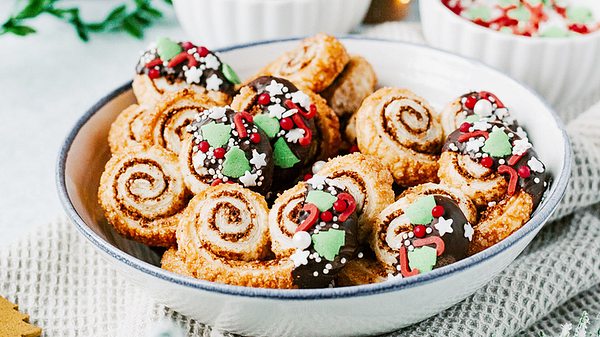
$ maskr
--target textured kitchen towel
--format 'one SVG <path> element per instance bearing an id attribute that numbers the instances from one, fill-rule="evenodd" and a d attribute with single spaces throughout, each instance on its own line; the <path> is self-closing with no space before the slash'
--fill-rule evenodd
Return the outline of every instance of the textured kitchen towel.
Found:
<path id="1" fill-rule="evenodd" d="M 507 336 L 519 334 L 537 335 L 541 330 L 552 336 L 560 332 L 560 324 L 573 321 L 585 310 L 600 310 L 600 209 L 597 204 L 600 200 L 600 103 L 568 124 L 568 129 L 573 144 L 575 165 L 566 196 L 554 216 L 557 220 L 545 227 L 521 256 L 491 282 L 461 303 L 423 322 L 390 334 L 390 336 L 487 336 L 493 333 L 497 336 Z M 31 316 L 31 322 L 44 328 L 45 336 L 70 337 L 74 336 L 123 337 L 147 336 L 155 322 L 166 319 L 176 323 L 190 336 L 218 336 L 222 334 L 156 303 L 141 289 L 131 284 L 110 267 L 64 218 L 40 227 L 13 245 L 0 251 L 0 294 L 19 304 L 20 308 Z M 410 25 L 391 24 L 374 28 L 364 33 L 387 38 L 407 39 L 414 42 L 422 41 L 418 29 Z M 562 113 L 566 119 L 573 119 L 577 110 Z"/>

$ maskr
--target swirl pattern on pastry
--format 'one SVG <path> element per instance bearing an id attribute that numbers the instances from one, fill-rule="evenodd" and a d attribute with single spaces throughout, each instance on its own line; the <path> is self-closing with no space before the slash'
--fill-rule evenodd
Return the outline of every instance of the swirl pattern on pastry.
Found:
<path id="1" fill-rule="evenodd" d="M 163 260 L 163 268 L 181 273 L 182 262 L 186 267 L 182 272 L 210 281 L 252 287 L 285 288 L 293 288 L 291 273 L 294 264 L 288 259 L 266 260 L 269 249 L 269 235 L 267 223 L 268 211 L 267 204 L 263 196 L 235 184 L 222 184 L 207 189 L 193 198 L 183 215 L 177 230 L 178 251 Z"/>
<path id="2" fill-rule="evenodd" d="M 201 95 L 189 89 L 184 89 L 177 92 L 166 94 L 165 93 L 150 114 L 151 121 L 148 130 L 153 143 L 177 154 L 180 152 L 182 143 L 186 135 L 186 127 L 195 120 L 196 115 L 217 104 L 205 95 Z"/>
<path id="3" fill-rule="evenodd" d="M 362 101 L 374 91 L 377 83 L 377 77 L 372 67 L 368 61 L 360 56 L 352 55 L 341 74 L 337 77 L 331 85 L 324 90 L 321 94 L 327 101 L 328 104 L 339 117 L 353 115 L 360 107 Z"/>
<path id="4" fill-rule="evenodd" d="M 424 99 L 405 89 L 387 88 L 381 88 L 365 99 L 357 114 L 357 123 L 360 127 L 356 128 L 358 147 L 362 153 L 373 155 L 379 158 L 389 169 L 397 183 L 404 186 L 413 186 L 418 184 L 437 180 L 438 156 L 443 141 L 442 129 L 436 114 Z"/>
<path id="5" fill-rule="evenodd" d="M 333 179 L 345 187 L 354 198 L 356 202 L 359 226 L 359 240 L 361 243 L 365 242 L 371 233 L 377 217 L 382 210 L 389 205 L 394 202 L 394 192 L 392 188 L 393 180 L 392 176 L 385 166 L 381 164 L 376 157 L 358 153 L 354 153 L 334 158 L 323 165 L 317 173 L 318 174 Z"/>
<path id="6" fill-rule="evenodd" d="M 200 94 L 206 94 L 214 101 L 220 104 L 228 104 L 234 92 L 234 86 L 239 83 L 239 79 L 230 66 L 222 62 L 216 54 L 202 46 L 197 46 L 189 42 L 176 42 L 166 38 L 161 38 L 156 43 L 143 53 L 136 67 L 136 75 L 133 81 L 133 90 L 140 104 L 151 106 L 160 99 L 161 94 L 178 91 L 184 88 L 188 88 Z"/>
<path id="7" fill-rule="evenodd" d="M 112 153 L 118 152 L 130 146 L 134 146 L 146 142 L 151 143 L 151 140 L 147 131 L 150 127 L 151 121 L 151 114 L 149 114 L 146 107 L 135 104 L 132 104 L 118 115 L 116 119 L 111 125 L 109 132 L 108 139 L 109 145 Z"/>
<path id="8" fill-rule="evenodd" d="M 213 107 L 195 116 L 195 121 L 187 127 L 187 131 L 193 135 L 185 140 L 179 156 L 180 165 L 186 184 L 193 193 L 198 193 L 212 185 L 234 182 L 265 195 L 270 191 L 273 175 L 273 152 L 267 135 L 255 125 L 253 116 L 246 112 L 238 112 L 226 107 Z"/>
<path id="9" fill-rule="evenodd" d="M 373 236 L 371 246 L 378 260 L 386 266 L 388 273 L 394 276 L 407 277 L 419 274 L 457 261 L 467 256 L 470 243 L 473 238 L 473 228 L 462 209 L 474 213 L 468 218 L 475 218 L 475 208 L 466 196 L 457 190 L 448 189 L 440 185 L 430 184 L 429 186 L 407 190 L 398 200 L 384 210 L 379 217 L 376 230 Z M 459 205 L 453 200 L 460 200 Z"/>
<path id="10" fill-rule="evenodd" d="M 277 257 L 289 257 L 295 250 L 295 245 L 293 241 L 293 237 L 300 223 L 299 216 L 303 208 L 307 190 L 306 183 L 302 182 L 285 191 L 276 199 L 269 212 L 269 227 L 272 243 L 271 249 Z"/>
<path id="11" fill-rule="evenodd" d="M 319 34 L 305 39 L 297 47 L 292 50 L 287 52 L 261 70 L 257 76 L 273 76 L 285 78 L 298 85 L 318 93 L 322 91 L 329 86 L 342 71 L 350 59 L 343 44 L 333 37 L 325 34 Z"/>
<path id="12" fill-rule="evenodd" d="M 187 203 L 187 190 L 178 168 L 177 156 L 157 146 L 140 145 L 127 148 L 123 151 L 114 154 L 107 164 L 101 178 L 99 192 L 99 201 L 108 220 L 118 232 L 128 237 L 152 246 L 172 246 L 175 242 L 175 231 L 181 214 Z"/>

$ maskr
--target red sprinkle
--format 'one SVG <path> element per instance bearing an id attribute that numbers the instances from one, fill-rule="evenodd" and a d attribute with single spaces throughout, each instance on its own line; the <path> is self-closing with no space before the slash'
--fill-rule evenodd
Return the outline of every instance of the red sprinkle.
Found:
<path id="1" fill-rule="evenodd" d="M 215 186 L 220 184 L 224 182 L 221 179 L 217 179 L 215 180 L 211 183 L 211 186 Z"/>
<path id="2" fill-rule="evenodd" d="M 412 270 L 409 269 L 407 249 L 406 246 L 402 245 L 400 249 L 399 260 L 401 269 L 401 273 L 403 277 L 407 277 L 416 275 L 420 273 L 420 272 L 416 267 Z"/>
<path id="3" fill-rule="evenodd" d="M 253 116 L 248 113 L 248 112 L 243 111 L 235 114 L 233 118 L 236 129 L 238 133 L 239 138 L 242 139 L 247 137 L 247 132 L 245 127 L 243 123 L 244 120 L 249 123 L 253 123 Z M 260 137 L 259 140 L 260 142 Z"/>
<path id="4" fill-rule="evenodd" d="M 299 114 L 295 113 L 297 114 L 292 115 L 292 118 L 297 127 L 304 130 L 304 135 L 303 137 L 299 139 L 298 143 L 302 146 L 307 146 L 311 143 L 312 137 L 312 132 L 305 124 L 302 118 Z"/>
<path id="5" fill-rule="evenodd" d="M 469 128 L 473 125 L 467 122 L 465 122 L 461 124 L 459 130 L 461 131 L 459 132 L 465 133 L 469 132 Z"/>
<path id="6" fill-rule="evenodd" d="M 510 177 L 508 189 L 507 193 L 508 193 L 509 196 L 515 195 L 514 194 L 516 190 L 518 179 L 518 175 L 514 168 L 511 167 L 507 165 L 500 165 L 498 168 L 498 172 L 502 174 L 507 173 L 508 173 Z"/>
<path id="7" fill-rule="evenodd" d="M 508 164 L 508 165 L 512 166 L 516 164 L 525 154 L 527 151 L 524 152 L 518 155 L 512 155 L 510 159 L 509 157 Z"/>
<path id="8" fill-rule="evenodd" d="M 153 68 L 148 71 L 148 74 L 149 78 L 154 79 L 158 78 L 161 75 L 159 70 Z"/>
<path id="9" fill-rule="evenodd" d="M 500 101 L 496 95 L 490 92 L 485 91 L 481 91 L 480 94 L 481 97 L 486 99 L 496 104 L 498 108 L 503 108 L 505 107 L 503 103 Z M 493 98 L 491 101 L 490 98 Z"/>
<path id="10" fill-rule="evenodd" d="M 338 200 L 346 201 L 347 205 L 347 206 L 346 210 L 341 213 L 338 217 L 339 221 L 343 222 L 347 220 L 350 215 L 355 211 L 356 207 L 356 203 L 354 199 L 351 194 L 345 193 L 341 193 L 339 194 L 338 195 Z"/>
<path id="11" fill-rule="evenodd" d="M 436 244 L 436 252 L 437 256 L 439 256 L 444 252 L 445 248 L 445 244 L 441 237 L 435 236 L 431 236 L 426 238 L 415 240 L 413 243 L 414 247 L 420 247 L 432 244 Z"/>
<path id="12" fill-rule="evenodd" d="M 308 112 L 305 112 L 305 110 L 301 108 L 291 100 L 285 100 L 284 105 L 289 109 L 296 109 L 300 115 L 302 115 L 304 118 L 309 119 L 313 118 L 316 114 L 317 110 L 316 111 L 316 106 L 313 104 L 310 105 L 309 110 Z"/>
<path id="13" fill-rule="evenodd" d="M 257 144 L 261 141 L 261 137 L 259 133 L 254 133 L 250 135 L 250 141 L 253 143 Z"/>
<path id="14" fill-rule="evenodd" d="M 293 128 L 294 124 L 291 118 L 287 117 L 280 119 L 280 125 L 283 130 L 290 130 Z"/>
<path id="15" fill-rule="evenodd" d="M 218 159 L 220 159 L 224 157 L 225 153 L 225 149 L 220 147 L 214 150 L 214 157 Z"/>
<path id="16" fill-rule="evenodd" d="M 308 213 L 308 217 L 297 227 L 296 232 L 302 231 L 306 231 L 313 227 L 316 222 L 317 222 L 319 215 L 319 211 L 316 205 L 315 205 L 311 203 L 306 203 L 308 204 L 305 204 L 302 210 Z"/>
<path id="17" fill-rule="evenodd" d="M 308 173 L 304 175 L 303 180 L 306 181 L 307 181 L 313 177 L 314 176 L 310 173 Z"/>
<path id="18" fill-rule="evenodd" d="M 155 59 L 146 63 L 145 67 L 149 69 L 152 68 L 154 68 L 156 66 L 162 65 L 163 61 L 159 58 L 158 58 L 156 59 Z"/>
<path id="19" fill-rule="evenodd" d="M 197 66 L 198 63 L 196 59 L 191 55 L 186 52 L 181 52 L 181 53 L 177 55 L 170 60 L 167 66 L 172 68 L 182 63 L 183 62 L 187 61 L 188 68 L 189 67 L 193 67 Z"/>
<path id="20" fill-rule="evenodd" d="M 480 163 L 483 167 L 490 168 L 493 166 L 494 162 L 492 158 L 490 157 L 483 157 L 480 162 Z"/>
<path id="21" fill-rule="evenodd" d="M 426 234 L 426 227 L 423 225 L 418 225 L 413 228 L 413 232 L 416 238 L 423 238 Z"/>
<path id="22" fill-rule="evenodd" d="M 208 55 L 209 54 L 209 50 L 205 47 L 203 46 L 201 46 L 197 48 L 198 53 L 200 57 L 204 57 Z"/>
<path id="23" fill-rule="evenodd" d="M 194 47 L 194 44 L 192 42 L 186 41 L 181 44 L 182 48 L 187 51 L 188 50 Z"/>
<path id="24" fill-rule="evenodd" d="M 353 144 L 349 150 L 350 153 L 354 153 L 359 151 L 359 148 L 357 144 Z"/>
<path id="25" fill-rule="evenodd" d="M 320 216 L 321 220 L 325 222 L 329 222 L 332 221 L 333 217 L 333 214 L 329 211 L 323 211 Z"/>
<path id="26" fill-rule="evenodd" d="M 342 212 L 343 212 L 347 209 L 348 205 L 347 205 L 346 201 L 343 200 L 338 198 L 334 203 L 333 206 L 334 210 L 341 213 Z"/>
<path id="27" fill-rule="evenodd" d="M 436 206 L 432 208 L 432 216 L 437 218 L 443 216 L 445 212 L 445 210 L 443 206 L 441 205 L 436 205 Z"/>
<path id="28" fill-rule="evenodd" d="M 489 136 L 488 132 L 479 130 L 472 132 L 463 134 L 458 137 L 458 141 L 460 142 L 464 142 L 469 140 L 471 138 L 482 136 L 487 139 Z"/>
<path id="29" fill-rule="evenodd" d="M 519 167 L 518 172 L 518 174 L 521 178 L 525 178 L 523 179 L 530 177 L 531 173 L 531 172 L 530 168 L 526 165 L 522 165 L 524 166 Z"/>
<path id="30" fill-rule="evenodd" d="M 589 30 L 587 26 L 583 24 L 570 24 L 568 28 L 572 31 L 582 34 L 590 33 L 589 32 Z"/>
<path id="31" fill-rule="evenodd" d="M 270 103 L 270 95 L 266 92 L 259 95 L 257 100 L 259 104 L 264 105 L 266 105 Z"/>
<path id="32" fill-rule="evenodd" d="M 205 154 L 208 151 L 210 146 L 208 142 L 206 141 L 202 141 L 199 143 L 199 147 L 200 151 L 204 152 Z"/>
<path id="33" fill-rule="evenodd" d="M 472 110 L 477 102 L 477 97 L 471 95 L 467 97 L 464 104 L 465 107 Z"/>

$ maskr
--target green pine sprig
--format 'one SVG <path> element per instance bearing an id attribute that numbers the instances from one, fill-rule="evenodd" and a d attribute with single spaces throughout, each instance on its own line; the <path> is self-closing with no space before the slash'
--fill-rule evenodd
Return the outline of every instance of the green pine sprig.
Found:
<path id="1" fill-rule="evenodd" d="M 27 2 L 22 8 L 8 18 L 0 27 L 0 35 L 7 34 L 11 34 L 19 36 L 25 36 L 31 34 L 36 33 L 36 29 L 31 26 L 31 21 L 41 15 L 45 14 L 50 15 L 72 26 L 81 40 L 88 41 L 91 33 L 114 32 L 119 32 L 123 31 L 136 38 L 141 39 L 145 29 L 149 27 L 162 17 L 161 11 L 152 5 L 152 0 L 133 0 L 133 3 L 129 5 L 125 4 L 120 5 L 110 11 L 102 21 L 96 22 L 87 22 L 81 17 L 79 8 L 75 7 L 66 8 L 60 5 L 61 0 L 26 0 Z M 170 4 L 172 0 L 162 0 Z"/>

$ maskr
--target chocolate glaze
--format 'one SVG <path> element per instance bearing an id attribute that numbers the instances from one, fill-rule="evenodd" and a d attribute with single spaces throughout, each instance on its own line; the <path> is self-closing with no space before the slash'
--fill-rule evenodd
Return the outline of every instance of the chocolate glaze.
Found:
<path id="1" fill-rule="evenodd" d="M 290 149 L 300 161 L 291 168 L 287 168 L 275 167 L 274 174 L 274 182 L 273 186 L 275 190 L 282 190 L 290 187 L 297 179 L 300 175 L 303 167 L 309 166 L 311 162 L 317 153 L 320 137 L 316 128 L 314 118 L 308 119 L 301 115 L 301 118 L 312 133 L 312 140 L 309 145 L 303 146 L 296 142 L 287 142 Z M 266 87 L 274 80 L 279 83 L 283 84 L 288 91 L 280 95 L 272 96 L 281 101 L 280 105 L 288 99 L 284 95 L 300 91 L 295 85 L 286 79 L 269 76 L 262 76 L 255 79 L 247 85 L 257 93 L 257 97 L 262 93 L 267 92 Z M 271 102 L 266 105 L 262 105 L 255 101 L 251 108 L 250 112 L 254 115 L 259 114 L 268 114 L 267 108 L 271 105 L 278 103 Z M 273 145 L 280 136 L 276 136 L 270 140 Z"/>
<path id="2" fill-rule="evenodd" d="M 345 242 L 332 262 L 321 256 L 319 263 L 314 259 L 308 258 L 308 264 L 296 267 L 292 272 L 292 276 L 295 284 L 300 288 L 323 288 L 335 285 L 338 273 L 349 261 L 355 258 L 359 246 L 358 237 L 358 226 L 356 210 L 343 222 L 335 221 L 323 222 L 320 218 L 317 222 L 308 232 L 312 235 L 321 232 L 325 232 L 331 229 L 345 230 Z M 334 189 L 337 195 L 338 194 L 346 191 L 336 186 L 330 185 L 326 183 L 323 190 Z M 309 214 L 305 211 L 300 211 L 297 223 L 301 223 Z M 309 192 L 315 190 L 309 183 L 306 189 L 305 198 Z M 317 254 L 312 243 L 307 250 L 312 254 Z M 325 275 L 323 272 L 327 264 L 331 264 L 332 268 Z M 334 217 L 339 217 L 340 213 L 331 208 L 330 210 Z M 333 228 L 334 224 L 338 224 L 339 228 Z M 313 274 L 317 272 L 317 277 Z"/>
<path id="3" fill-rule="evenodd" d="M 526 192 L 531 195 L 534 203 L 533 210 L 539 205 L 550 181 L 550 176 L 544 166 L 543 172 L 537 172 L 531 169 L 529 178 L 523 178 L 519 176 L 518 181 L 518 188 L 522 188 Z M 481 149 L 475 153 L 466 151 L 466 142 L 459 142 L 458 139 L 464 133 L 459 130 L 456 130 L 449 135 L 443 148 L 443 151 L 451 151 L 470 156 L 475 161 L 479 163 L 482 158 L 477 155 L 482 153 Z M 504 129 L 507 134 L 513 134 L 509 137 L 512 146 L 514 146 L 515 141 L 523 139 L 519 134 L 504 124 L 497 122 L 488 122 L 491 126 L 488 131 L 491 131 L 492 127 L 496 126 Z M 511 165 L 515 170 L 524 165 L 528 165 L 528 161 L 534 158 L 540 160 L 533 148 L 529 148 L 521 158 L 515 164 Z M 493 164 L 490 168 L 497 171 L 502 162 L 507 166 L 509 161 L 513 154 L 502 157 L 491 157 L 493 160 Z M 453 151 L 450 147 L 455 147 L 459 151 Z M 509 175 L 504 175 L 507 180 L 509 180 Z"/>
<path id="4" fill-rule="evenodd" d="M 206 110 L 198 115 L 195 121 L 188 126 L 188 132 L 193 133 L 196 140 L 202 139 L 202 134 L 201 127 L 212 122 L 219 124 L 225 124 L 232 127 L 232 132 L 229 136 L 235 141 L 234 146 L 241 148 L 249 162 L 252 158 L 254 149 L 261 154 L 265 154 L 265 159 L 266 165 L 258 168 L 250 162 L 251 169 L 250 173 L 260 176 L 255 182 L 260 182 L 260 186 L 246 186 L 237 178 L 228 177 L 228 182 L 235 182 L 250 189 L 265 195 L 269 192 L 272 183 L 273 175 L 272 149 L 266 134 L 251 122 L 244 121 L 248 135 L 245 139 L 240 139 L 239 135 L 235 135 L 234 118 L 237 112 L 226 107 L 225 115 L 226 121 L 219 119 L 216 120 L 209 117 L 211 110 Z M 212 169 L 220 173 L 222 169 L 218 167 L 222 164 L 217 159 L 213 164 L 212 159 L 207 156 L 204 160 L 202 166 L 208 170 Z M 215 184 L 218 178 L 214 175 L 200 175 L 195 169 L 192 172 L 199 175 L 202 181 L 208 184 Z M 260 135 L 260 141 L 256 144 L 249 140 L 250 135 L 254 133 L 253 130 Z M 198 143 L 194 146 L 194 157 L 201 152 Z M 226 154 L 231 148 L 231 142 L 222 146 Z"/>
<path id="5" fill-rule="evenodd" d="M 187 68 L 187 62 L 182 62 L 173 67 L 169 67 L 163 62 L 155 67 L 149 68 L 145 65 L 150 61 L 160 59 L 156 48 L 152 48 L 145 51 L 140 58 L 135 68 L 136 73 L 148 75 L 150 69 L 155 68 L 159 70 L 160 76 L 165 78 L 171 84 L 182 81 L 186 82 L 185 71 Z M 222 70 L 222 63 L 220 59 L 216 54 L 209 50 L 208 55 L 214 56 L 219 62 L 219 68 L 215 70 L 211 68 L 205 68 L 200 78 L 199 83 L 193 83 L 203 87 L 207 85 L 206 80 L 212 76 L 215 75 L 223 81 L 218 90 L 232 96 L 235 92 L 235 84 L 229 81 L 223 73 Z M 198 67 L 206 65 L 197 52 L 192 54 L 198 62 Z M 185 50 L 183 41 L 177 43 Z M 201 47 L 193 45 L 193 48 L 199 49 Z"/>

